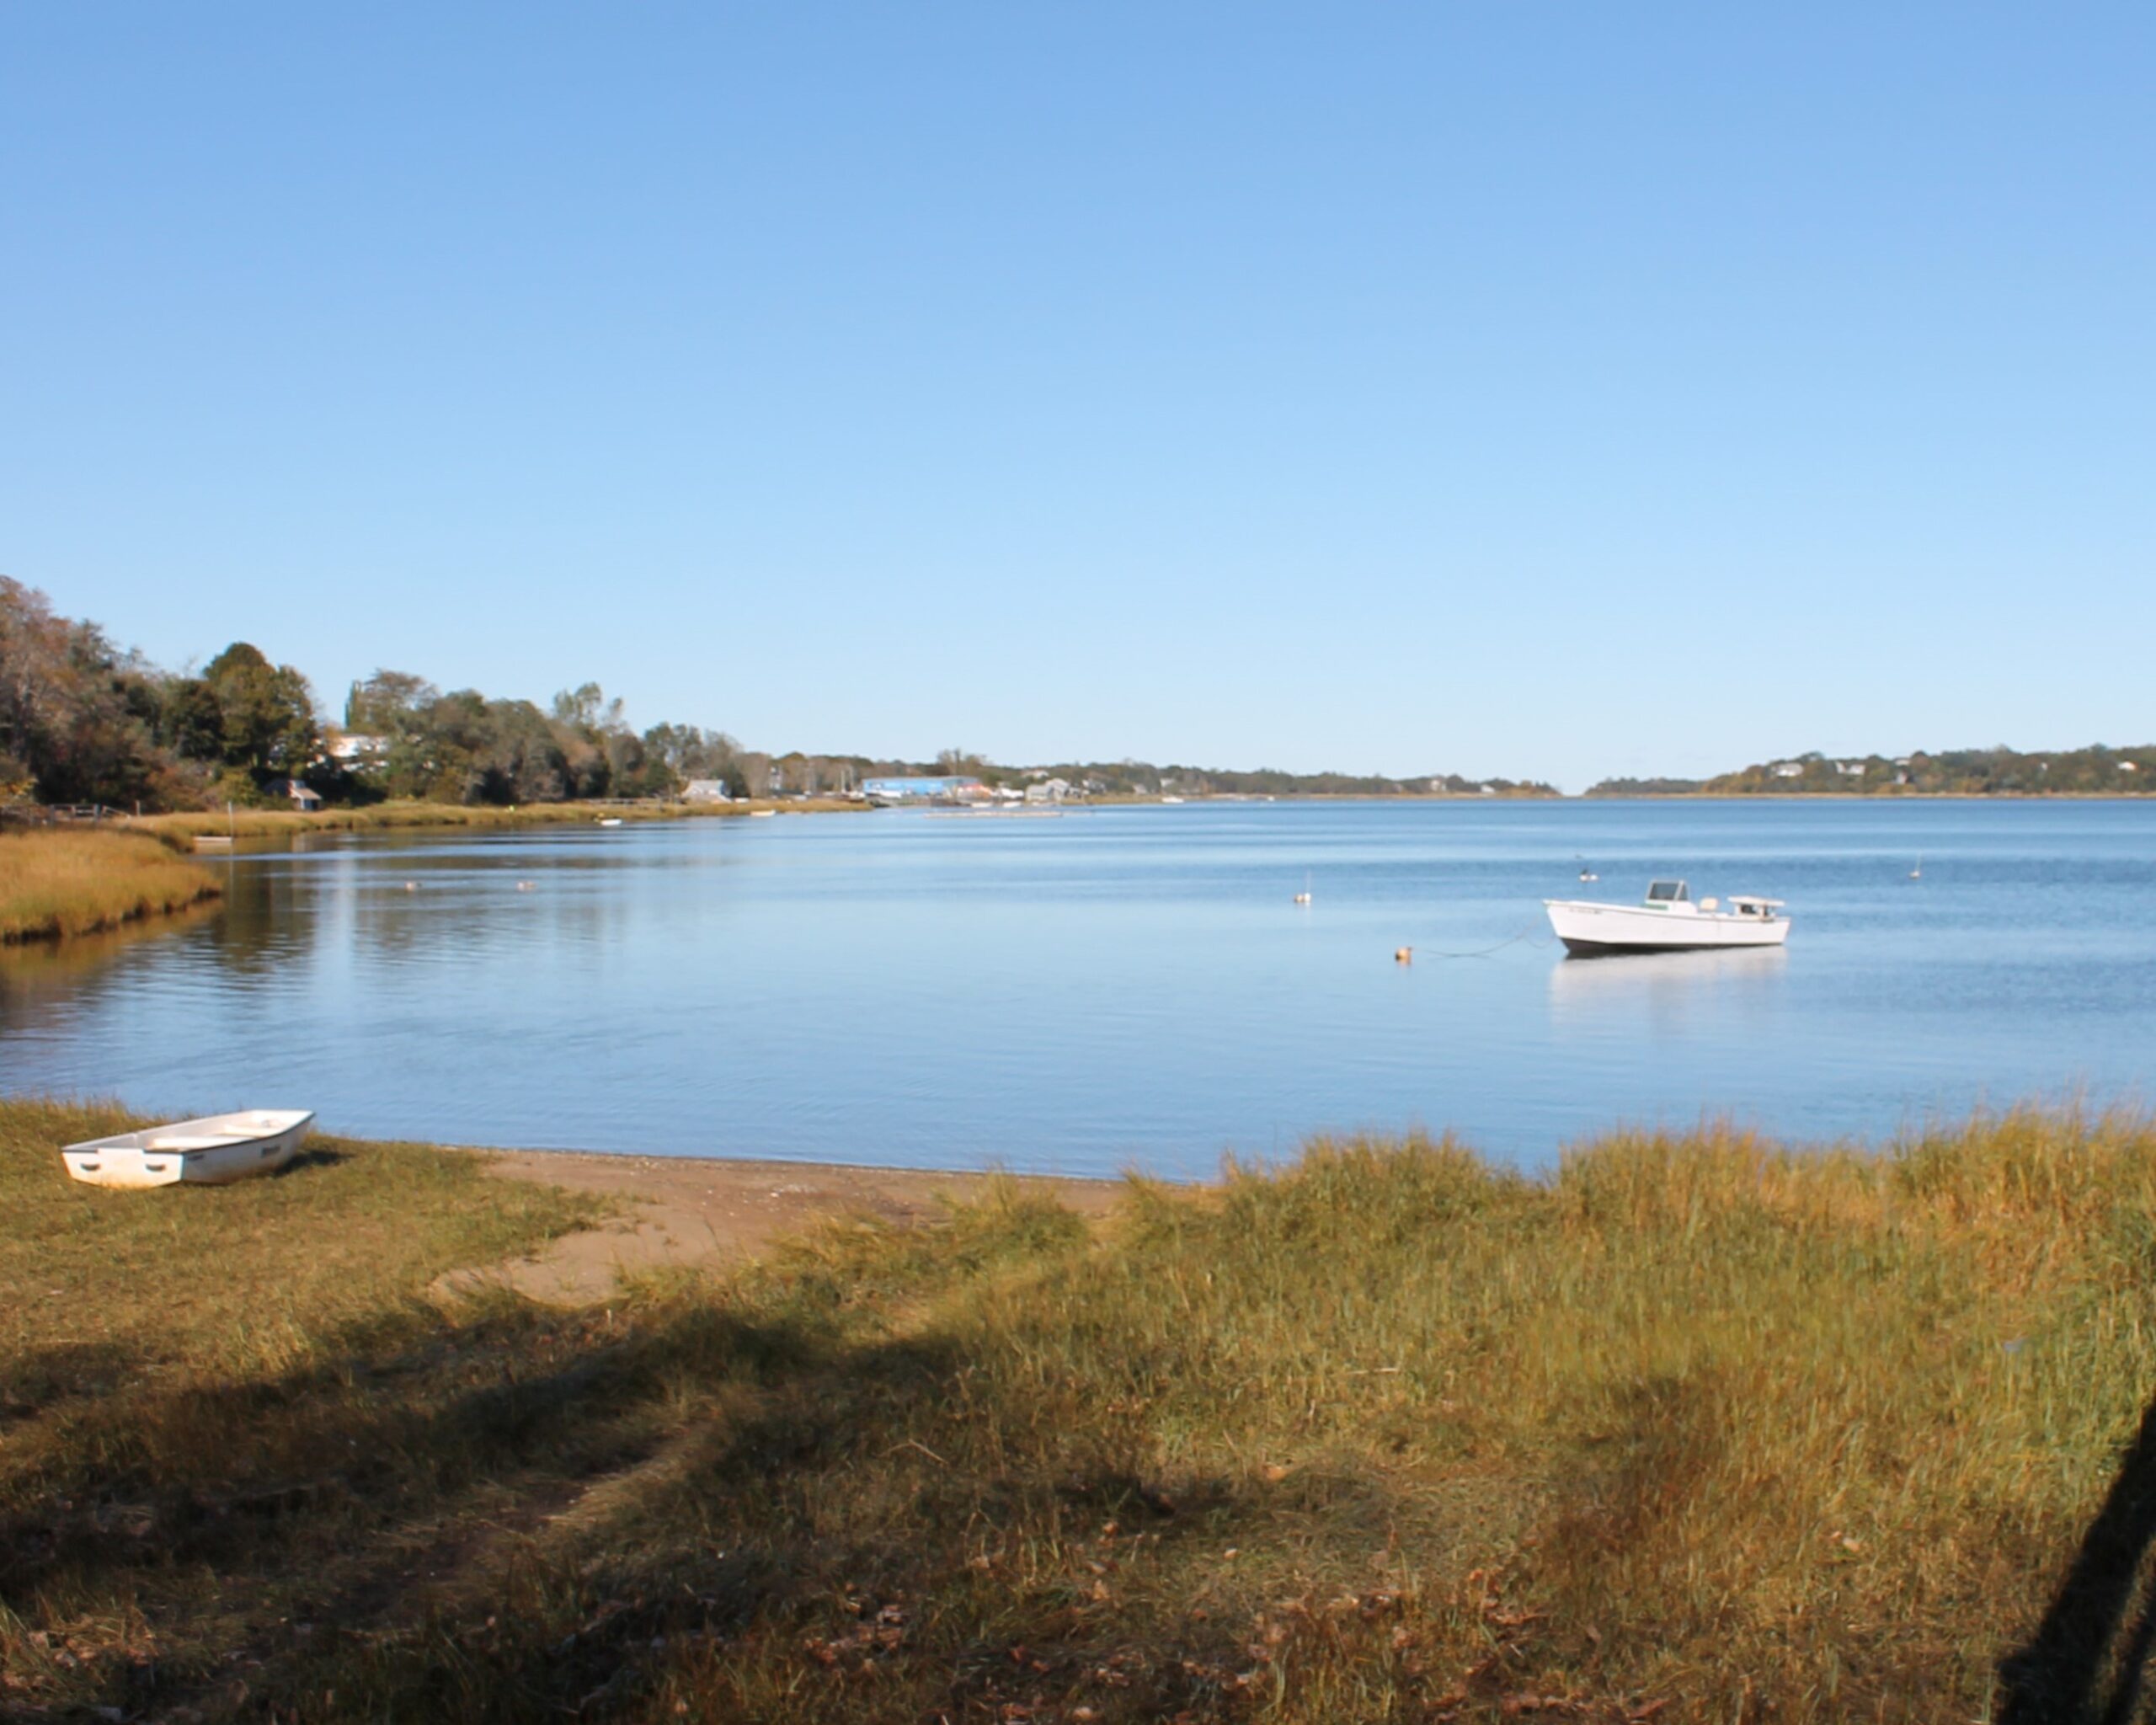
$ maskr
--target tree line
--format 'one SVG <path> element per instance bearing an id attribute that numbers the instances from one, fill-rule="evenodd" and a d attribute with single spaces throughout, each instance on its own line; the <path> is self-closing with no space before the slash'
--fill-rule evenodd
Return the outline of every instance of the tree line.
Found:
<path id="1" fill-rule="evenodd" d="M 1752 765 L 1704 780 L 1608 779 L 1590 788 L 1588 796 L 1658 794 L 1755 795 L 2137 795 L 2156 790 L 2156 743 L 2137 748 L 2094 745 L 2067 750 L 2023 751 L 2000 745 L 1987 749 L 1919 750 L 1906 756 L 1828 756 L 1816 751 Z"/>
<path id="2" fill-rule="evenodd" d="M 595 682 L 558 695 L 548 709 L 463 688 L 446 693 L 419 676 L 385 670 L 351 688 L 340 728 L 326 723 L 307 678 L 245 641 L 232 644 L 197 671 L 169 672 L 116 645 L 99 624 L 59 616 L 42 593 L 0 575 L 0 799 L 163 809 L 278 803 L 297 782 L 328 800 L 367 802 L 398 795 L 465 804 L 543 802 L 579 798 L 673 795 L 691 778 L 722 779 L 738 795 L 768 766 L 722 733 L 671 724 L 635 733 Z"/>
<path id="3" fill-rule="evenodd" d="M 198 805 L 221 789 L 252 798 L 259 782 L 274 774 L 303 772 L 320 752 L 321 738 L 307 680 L 291 666 L 274 665 L 252 644 L 234 643 L 196 674 L 172 675 L 116 647 L 97 623 L 60 617 L 41 593 L 0 575 L 0 798 L 30 796 L 46 803 L 99 803 L 159 809 Z"/>
<path id="4" fill-rule="evenodd" d="M 987 765 L 953 750 L 937 762 L 750 750 L 723 731 L 667 721 L 638 732 L 595 681 L 558 693 L 547 706 L 465 688 L 446 691 L 420 675 L 384 668 L 350 687 L 339 724 L 328 719 L 307 677 L 246 642 L 233 643 L 199 670 L 172 673 L 115 644 L 99 624 L 58 615 L 43 593 L 0 575 L 0 803 L 93 804 L 149 811 L 283 803 L 295 782 L 333 802 L 365 803 L 393 798 L 507 805 L 584 798 L 672 797 L 697 780 L 718 784 L 728 797 L 846 795 L 869 776 L 969 771 Z"/>
<path id="5" fill-rule="evenodd" d="M 750 750 L 726 732 L 666 722 L 638 732 L 595 681 L 558 693 L 548 705 L 441 686 L 416 673 L 383 668 L 350 687 L 339 724 L 329 720 L 307 677 L 248 642 L 234 642 L 200 669 L 172 673 L 115 644 L 99 624 L 57 615 L 43 593 L 0 575 L 0 803 L 97 804 L 147 811 L 283 802 L 296 782 L 335 803 L 392 798 L 509 805 L 584 798 L 672 797 L 696 781 L 716 782 L 729 797 L 849 795 L 869 777 L 942 774 L 1014 788 L 1053 776 L 1089 794 L 1556 795 L 1546 783 L 1436 774 L 1409 777 L 1159 766 L 1131 760 L 1027 767 L 1001 766 L 965 748 L 947 748 L 933 761 Z"/>

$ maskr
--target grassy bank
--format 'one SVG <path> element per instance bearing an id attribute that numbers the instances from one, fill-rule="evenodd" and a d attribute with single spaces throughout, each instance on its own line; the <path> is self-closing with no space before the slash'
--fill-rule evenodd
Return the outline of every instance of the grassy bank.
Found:
<path id="1" fill-rule="evenodd" d="M 512 808 L 402 800 L 307 813 L 280 809 L 178 813 L 131 818 L 123 823 L 128 830 L 155 836 L 184 849 L 200 836 L 230 836 L 243 839 L 273 839 L 322 831 L 413 830 L 440 828 L 503 829 L 555 824 L 587 825 L 601 817 L 619 817 L 627 821 L 739 815 L 771 809 L 784 812 L 827 812 L 861 807 L 841 798 L 799 802 L 743 801 L 727 804 L 671 804 L 629 806 L 574 803 L 531 804 Z"/>
<path id="2" fill-rule="evenodd" d="M 125 821 L 126 827 L 185 846 L 200 836 L 233 836 L 244 840 L 287 837 L 311 832 L 468 828 L 494 829 L 563 823 L 590 824 L 601 814 L 633 820 L 678 818 L 686 811 L 686 804 L 602 809 L 581 804 L 538 804 L 514 809 L 489 806 L 468 806 L 412 800 L 392 800 L 366 806 L 335 808 L 309 813 L 282 809 L 237 809 L 232 813 L 193 812 L 143 816 Z"/>
<path id="3" fill-rule="evenodd" d="M 32 828 L 19 831 L 0 830 L 0 943 L 92 933 L 147 916 L 169 913 L 217 895 L 222 889 L 211 872 L 174 856 L 168 846 L 148 837 L 108 831 Z"/>
<path id="4" fill-rule="evenodd" d="M 0 1106 L 0 1199 L 21 1222 L 1 1238 L 0 1650 L 8 1703 L 301 1719 L 1157 1720 L 2095 1719 L 2155 1517 L 2156 1436 L 2133 1440 L 2156 1367 L 2156 1135 L 2139 1124 L 2025 1114 L 1934 1134 L 1881 1154 L 1792 1155 L 1738 1134 L 1609 1137 L 1529 1183 L 1444 1142 L 1319 1144 L 1278 1174 L 1239 1172 L 1206 1192 L 1136 1186 L 1104 1230 L 1007 1188 L 928 1233 L 837 1225 L 779 1261 L 724 1279 L 653 1280 L 573 1315 L 496 1301 L 438 1311 L 421 1297 L 431 1276 L 564 1225 L 568 1201 L 477 1181 L 464 1159 L 382 1146 L 227 1191 L 125 1197 L 68 1187 L 48 1146 L 102 1123 L 58 1108 Z"/>

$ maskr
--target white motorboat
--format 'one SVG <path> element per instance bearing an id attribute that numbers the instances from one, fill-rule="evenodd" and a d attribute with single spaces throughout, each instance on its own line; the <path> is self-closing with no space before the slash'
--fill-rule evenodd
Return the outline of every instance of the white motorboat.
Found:
<path id="1" fill-rule="evenodd" d="M 1784 945 L 1791 923 L 1780 911 L 1781 900 L 1750 896 L 1731 896 L 1726 908 L 1713 897 L 1694 903 L 1684 880 L 1660 880 L 1652 883 L 1642 904 L 1630 905 L 1573 900 L 1545 900 L 1552 927 L 1572 955 L 1579 956 Z"/>
<path id="2" fill-rule="evenodd" d="M 252 1110 L 194 1119 L 67 1146 L 61 1151 L 70 1174 L 79 1181 L 114 1188 L 140 1188 L 180 1183 L 224 1183 L 275 1170 L 289 1162 L 315 1119 L 313 1111 Z"/>

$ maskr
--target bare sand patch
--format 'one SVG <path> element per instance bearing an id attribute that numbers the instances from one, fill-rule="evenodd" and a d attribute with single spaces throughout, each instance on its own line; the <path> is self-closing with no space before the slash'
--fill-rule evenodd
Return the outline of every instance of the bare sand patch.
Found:
<path id="1" fill-rule="evenodd" d="M 586 1304 L 609 1296 L 620 1274 L 665 1266 L 723 1265 L 761 1257 L 777 1242 L 830 1219 L 862 1215 L 896 1226 L 926 1226 L 939 1218 L 943 1199 L 964 1200 L 976 1194 L 990 1175 L 826 1164 L 518 1151 L 489 1153 L 488 1169 L 494 1175 L 628 1199 L 632 1209 L 611 1222 L 561 1236 L 532 1256 L 444 1279 L 454 1289 L 483 1279 L 504 1283 L 530 1298 L 564 1305 Z M 1121 1188 L 1118 1181 L 1014 1176 L 1089 1218 L 1106 1214 Z"/>

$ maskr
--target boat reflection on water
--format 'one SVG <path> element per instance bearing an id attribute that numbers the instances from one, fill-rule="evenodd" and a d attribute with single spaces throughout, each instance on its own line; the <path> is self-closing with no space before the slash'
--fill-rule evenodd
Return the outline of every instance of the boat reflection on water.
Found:
<path id="1" fill-rule="evenodd" d="M 1604 1033 L 1646 1024 L 1658 1030 L 1708 1019 L 1722 1029 L 1741 1029 L 1774 1014 L 1780 1006 L 1790 959 L 1785 948 L 1772 947 L 1616 956 L 1589 962 L 1560 960 L 1550 967 L 1549 999 L 1552 1027 L 1557 1031 Z"/>

